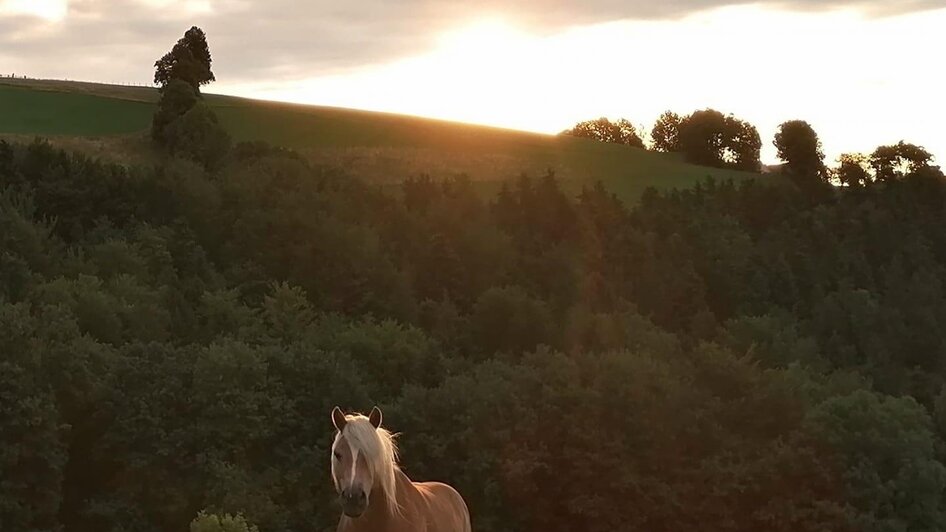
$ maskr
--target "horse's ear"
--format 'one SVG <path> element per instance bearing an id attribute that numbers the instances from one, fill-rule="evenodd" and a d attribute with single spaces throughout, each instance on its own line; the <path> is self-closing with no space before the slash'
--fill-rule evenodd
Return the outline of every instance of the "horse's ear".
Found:
<path id="1" fill-rule="evenodd" d="M 380 427 L 382 420 L 382 413 L 380 409 L 375 405 L 369 415 L 369 421 L 372 426 L 376 429 Z"/>
<path id="2" fill-rule="evenodd" d="M 347 423 L 347 421 L 344 414 L 340 408 L 337 405 L 332 412 L 332 417 L 333 423 L 335 427 L 338 431 L 342 431 Z"/>

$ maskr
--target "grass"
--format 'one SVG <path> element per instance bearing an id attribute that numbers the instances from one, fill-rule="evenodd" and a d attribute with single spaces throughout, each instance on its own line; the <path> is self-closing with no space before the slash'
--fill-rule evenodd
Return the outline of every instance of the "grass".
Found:
<path id="1" fill-rule="evenodd" d="M 18 87 L 0 85 L 0 132 L 10 134 L 81 136 L 95 136 L 133 133 L 147 127 L 153 112 L 153 104 L 98 96 L 76 92 L 57 92 Z"/>
<path id="2" fill-rule="evenodd" d="M 464 173 L 480 183 L 484 191 L 497 189 L 500 183 L 523 172 L 537 175 L 553 169 L 568 190 L 575 191 L 597 179 L 625 201 L 635 202 L 646 187 L 686 187 L 707 177 L 743 179 L 757 174 L 696 166 L 684 163 L 676 156 L 575 138 L 545 135 L 400 115 L 337 108 L 278 103 L 209 94 L 204 98 L 216 111 L 222 123 L 236 140 L 262 140 L 297 150 L 313 161 L 341 166 L 356 175 L 377 183 L 394 183 L 423 172 L 439 178 Z M 55 143 L 126 161 L 133 160 L 147 150 L 142 147 L 158 95 L 155 89 L 60 81 L 0 79 L 0 136 L 47 136 Z"/>

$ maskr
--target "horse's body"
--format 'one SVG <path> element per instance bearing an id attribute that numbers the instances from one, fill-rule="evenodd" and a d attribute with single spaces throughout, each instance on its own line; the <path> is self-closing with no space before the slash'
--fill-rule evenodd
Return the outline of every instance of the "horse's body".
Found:
<path id="1" fill-rule="evenodd" d="M 346 416 L 333 412 L 333 419 L 339 431 L 333 446 L 333 477 L 345 510 L 337 528 L 338 532 L 472 532 L 468 506 L 457 491 L 448 485 L 437 482 L 413 482 L 401 471 L 396 462 L 396 452 L 391 434 L 380 428 L 381 411 L 374 409 L 370 418 L 363 416 Z"/>
<path id="2" fill-rule="evenodd" d="M 436 482 L 414 483 L 402 472 L 398 471 L 396 497 L 401 510 L 400 515 L 392 515 L 385 511 L 383 501 L 373 501 L 361 517 L 351 518 L 343 515 L 338 526 L 337 532 L 472 532 L 467 506 L 458 492 L 448 485 Z"/>

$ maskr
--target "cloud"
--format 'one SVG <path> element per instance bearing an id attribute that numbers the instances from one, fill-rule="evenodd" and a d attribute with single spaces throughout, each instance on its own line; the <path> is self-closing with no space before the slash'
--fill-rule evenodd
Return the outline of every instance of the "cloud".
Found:
<path id="1" fill-rule="evenodd" d="M 482 1 L 477 3 L 439 0 L 314 0 L 303 2 L 286 0 L 69 0 L 67 15 L 57 21 L 0 10 L 0 68 L 37 76 L 124 82 L 150 82 L 152 65 L 190 25 L 199 25 L 208 33 L 218 78 L 238 82 L 290 79 L 334 73 L 420 53 L 434 47 L 439 34 L 479 17 L 501 16 L 533 33 L 550 33 L 569 27 L 626 19 L 659 19 L 676 18 L 715 7 L 755 3 L 750 0 L 585 0 Z M 769 2 L 772 6 L 793 10 L 858 9 L 869 15 L 884 16 L 946 7 L 946 0 L 788 0 Z"/>

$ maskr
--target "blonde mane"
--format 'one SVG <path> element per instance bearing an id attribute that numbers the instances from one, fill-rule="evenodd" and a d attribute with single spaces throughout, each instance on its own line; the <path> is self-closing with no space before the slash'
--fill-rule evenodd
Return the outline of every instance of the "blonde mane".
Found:
<path id="1" fill-rule="evenodd" d="M 382 427 L 376 428 L 370 424 L 368 416 L 357 414 L 345 416 L 347 422 L 344 428 L 336 437 L 336 443 L 343 435 L 353 449 L 365 457 L 377 481 L 386 498 L 390 513 L 398 516 L 401 512 L 396 493 L 396 473 L 399 469 L 398 462 L 398 451 L 394 440 L 396 436 Z"/>

